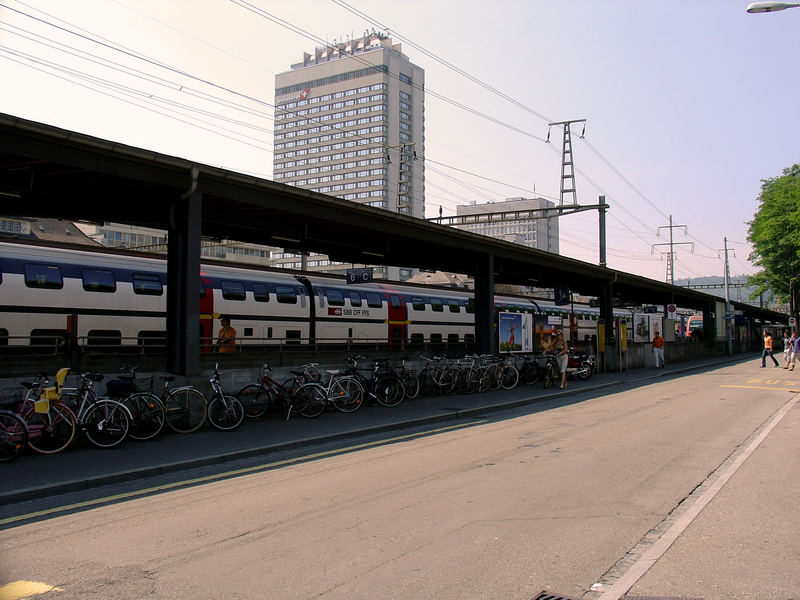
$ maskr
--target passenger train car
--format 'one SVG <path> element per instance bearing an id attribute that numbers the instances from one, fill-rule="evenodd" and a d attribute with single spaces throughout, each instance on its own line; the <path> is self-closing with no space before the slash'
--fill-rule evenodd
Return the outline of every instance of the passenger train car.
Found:
<path id="1" fill-rule="evenodd" d="M 392 347 L 421 347 L 427 343 L 454 345 L 474 343 L 474 300 L 471 291 L 384 281 L 350 285 L 341 277 L 206 261 L 201 264 L 200 316 L 198 325 L 203 346 L 209 350 L 219 327 L 218 316 L 228 314 L 237 333 L 237 344 L 245 347 L 284 344 L 363 342 L 385 342 Z M 0 345 L 15 346 L 58 343 L 63 348 L 69 339 L 81 345 L 103 347 L 147 346 L 163 347 L 166 336 L 166 258 L 162 255 L 149 255 L 109 249 L 22 241 L 0 241 Z M 533 315 L 535 351 L 543 348 L 553 328 L 563 326 L 569 329 L 571 307 L 557 307 L 551 302 L 511 296 L 495 296 L 496 314 L 525 313 Z M 598 309 L 583 305 L 574 307 L 572 340 L 587 341 L 597 334 Z"/>

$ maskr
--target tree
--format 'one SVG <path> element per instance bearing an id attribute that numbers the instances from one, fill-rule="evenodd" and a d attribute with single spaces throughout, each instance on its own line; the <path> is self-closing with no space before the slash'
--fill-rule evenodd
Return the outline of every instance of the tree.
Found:
<path id="1" fill-rule="evenodd" d="M 763 292 L 772 292 L 783 301 L 788 301 L 794 306 L 795 318 L 798 310 L 797 296 L 800 289 L 800 164 L 784 169 L 782 176 L 763 180 L 759 197 L 759 207 L 753 220 L 749 222 L 748 239 L 753 245 L 753 250 L 749 257 L 751 261 L 763 269 L 749 279 L 749 283 L 757 287 L 754 297 Z M 792 292 L 795 297 L 790 299 Z"/>

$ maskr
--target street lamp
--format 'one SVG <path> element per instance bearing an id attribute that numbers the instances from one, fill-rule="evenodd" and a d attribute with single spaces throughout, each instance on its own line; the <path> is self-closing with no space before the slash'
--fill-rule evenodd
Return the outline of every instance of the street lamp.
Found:
<path id="1" fill-rule="evenodd" d="M 764 1 L 758 1 L 750 3 L 746 9 L 748 13 L 756 13 L 773 12 L 787 9 L 789 8 L 800 7 L 800 3 L 792 2 Z"/>

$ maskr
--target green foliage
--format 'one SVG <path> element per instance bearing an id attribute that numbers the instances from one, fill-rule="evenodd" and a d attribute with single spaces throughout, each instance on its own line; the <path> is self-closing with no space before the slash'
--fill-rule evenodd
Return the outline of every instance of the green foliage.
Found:
<path id="1" fill-rule="evenodd" d="M 781 301 L 787 301 L 790 289 L 790 281 L 794 281 L 796 292 L 800 287 L 800 204 L 800 164 L 784 169 L 782 176 L 763 180 L 759 200 L 759 208 L 753 220 L 749 222 L 748 239 L 753 245 L 753 251 L 749 257 L 752 262 L 762 268 L 760 272 L 750 278 L 748 283 L 757 287 L 754 297 L 763 292 L 772 291 Z"/>

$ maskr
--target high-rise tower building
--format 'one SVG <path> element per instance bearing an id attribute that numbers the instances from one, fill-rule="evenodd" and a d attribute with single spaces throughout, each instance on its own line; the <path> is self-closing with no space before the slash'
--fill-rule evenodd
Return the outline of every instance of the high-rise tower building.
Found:
<path id="1" fill-rule="evenodd" d="M 393 45 L 391 39 L 381 33 L 371 33 L 362 37 L 317 48 L 313 54 L 304 53 L 302 62 L 292 65 L 291 70 L 277 75 L 275 83 L 275 103 L 274 180 L 403 214 L 424 218 L 424 70 L 411 63 L 402 52 L 401 45 Z M 310 270 L 342 271 L 351 265 L 331 265 L 324 257 L 310 256 L 307 262 Z M 411 275 L 410 269 L 384 269 L 375 275 L 403 279 Z M 283 254 L 275 261 L 277 265 L 299 267 L 300 257 Z"/>

